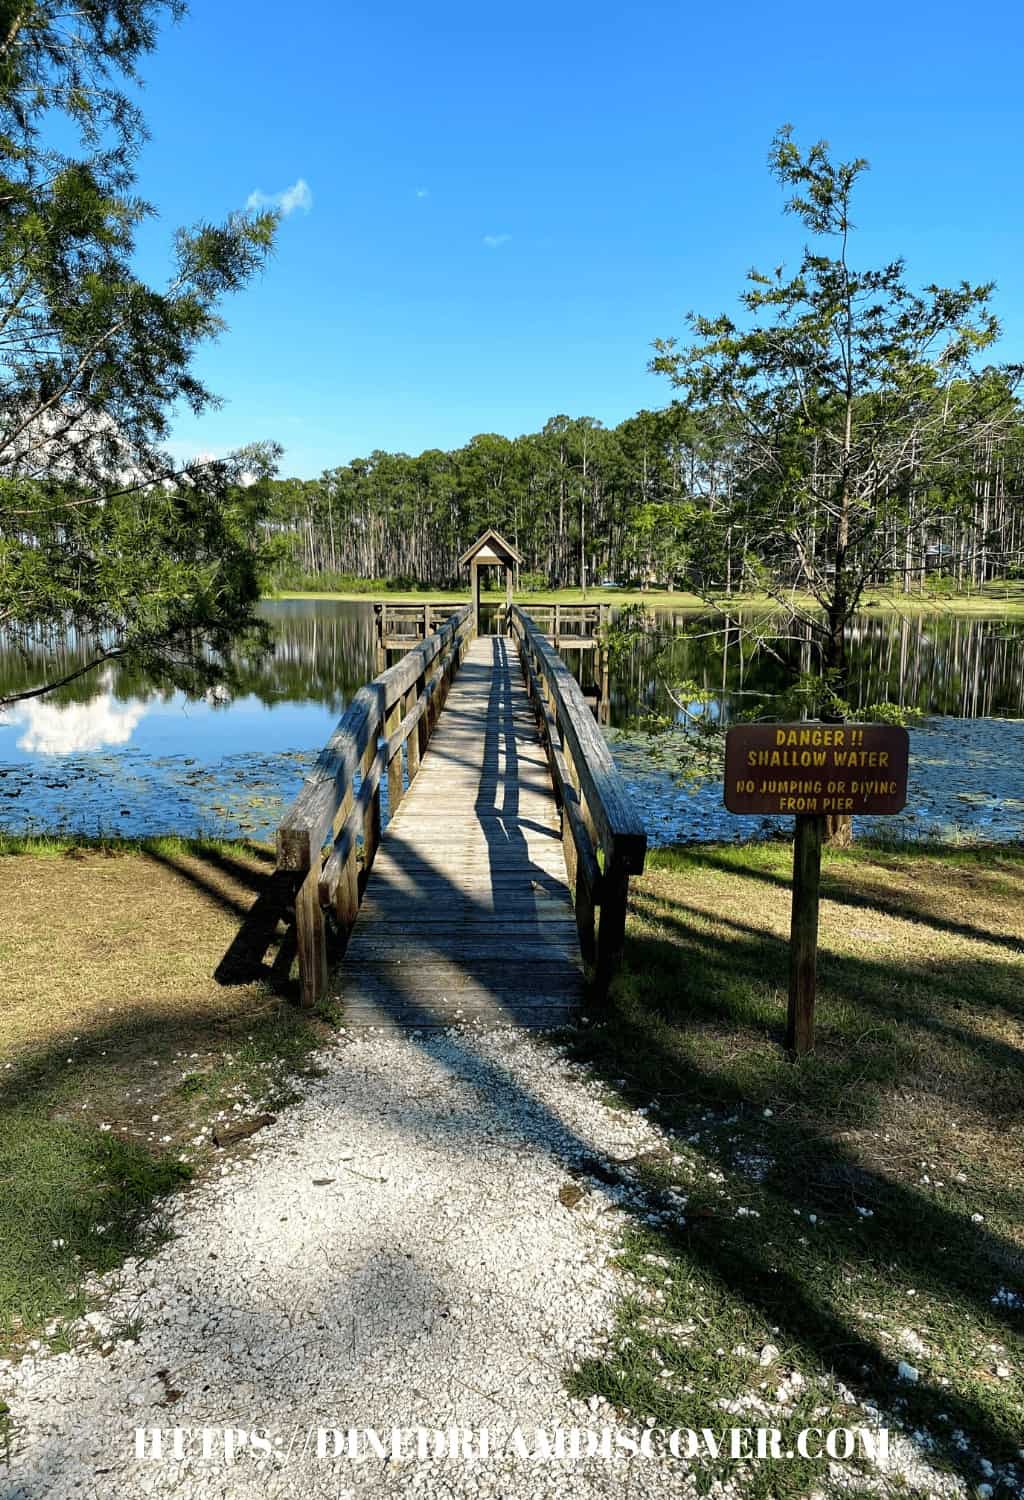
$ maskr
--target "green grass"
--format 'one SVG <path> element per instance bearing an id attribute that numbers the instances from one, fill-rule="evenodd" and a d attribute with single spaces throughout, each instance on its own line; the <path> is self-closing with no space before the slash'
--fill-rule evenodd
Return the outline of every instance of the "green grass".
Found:
<path id="1" fill-rule="evenodd" d="M 141 1041 L 129 1031 L 113 1025 L 104 1035 L 77 1043 L 69 1056 L 33 1053 L 6 1074 L 0 1097 L 0 1218 L 6 1227 L 0 1243 L 0 1348 L 12 1353 L 47 1327 L 79 1315 L 89 1307 L 84 1285 L 89 1275 L 114 1269 L 125 1257 L 145 1254 L 161 1242 L 160 1200 L 201 1172 L 213 1153 L 208 1133 L 201 1147 L 194 1140 L 217 1114 L 243 1102 L 276 1111 L 292 1101 L 291 1079 L 309 1068 L 310 1052 L 324 1040 L 318 1027 L 282 1005 L 274 1014 L 238 1027 L 168 1031 Z M 204 1048 L 198 1059 L 186 1062 L 182 1047 Z"/>
<path id="2" fill-rule="evenodd" d="M 95 840 L 0 837 L 0 875 L 4 888 L 4 959 L 0 978 L 0 1353 L 17 1354 L 39 1335 L 57 1350 L 67 1344 L 66 1324 L 89 1308 L 88 1280 L 154 1248 L 163 1233 L 160 1202 L 216 1159 L 210 1130 L 218 1115 L 256 1107 L 276 1112 L 294 1098 L 294 1080 L 314 1067 L 312 1053 L 330 1036 L 331 1016 L 299 1012 L 291 1002 L 295 982 L 265 957 L 281 949 L 283 927 L 274 910 L 273 860 L 263 846 L 204 839 Z M 53 947 L 54 911 L 60 914 L 60 954 Z M 252 926 L 259 929 L 249 949 L 237 941 Z M 235 966 L 223 973 L 228 952 Z"/>
<path id="3" fill-rule="evenodd" d="M 647 1107 L 672 1138 L 674 1155 L 637 1165 L 656 1223 L 638 1219 L 621 1260 L 626 1290 L 609 1348 L 572 1377 L 580 1395 L 599 1394 L 635 1417 L 655 1416 L 659 1426 L 706 1427 L 721 1396 L 771 1403 L 783 1377 L 796 1370 L 804 1383 L 771 1418 L 749 1409 L 736 1421 L 794 1426 L 854 1426 L 864 1418 L 843 1396 L 871 1399 L 908 1428 L 925 1427 L 936 1439 L 932 1461 L 978 1482 L 987 1478 L 978 1460 L 1019 1467 L 1024 1389 L 1024 1311 L 998 1307 L 991 1300 L 1001 1286 L 1024 1295 L 1024 848 L 919 850 L 864 847 L 826 855 L 823 879 L 817 1049 L 796 1065 L 783 1052 L 790 847 L 769 844 L 657 851 L 632 889 L 626 958 L 604 1019 L 575 1038 L 574 1051 L 597 1070 L 617 1103 Z M 824 1478 L 821 1463 L 764 1464 L 742 1480 L 744 1497 L 799 1495 Z M 898 1378 L 900 1359 L 919 1369 L 915 1385 Z M 780 1351 L 769 1367 L 757 1361 L 767 1344 Z"/>
<path id="4" fill-rule="evenodd" d="M 1024 581 L 987 584 L 982 590 L 948 596 L 893 593 L 885 590 L 867 591 L 863 607 L 870 612 L 912 615 L 945 614 L 1024 619 Z M 585 597 L 579 587 L 517 594 L 514 599 L 528 612 L 531 604 L 566 603 L 605 603 L 620 607 L 629 604 L 643 604 L 652 609 L 663 608 L 705 610 L 709 607 L 699 597 L 683 590 L 652 589 L 647 591 L 588 589 Z M 465 590 L 397 589 L 382 585 L 378 587 L 368 580 L 366 588 L 337 591 L 280 590 L 268 597 L 286 599 L 387 600 L 395 602 L 466 602 L 469 598 L 468 586 Z M 781 606 L 767 595 L 750 593 L 723 598 L 720 603 L 724 610 L 777 611 Z M 491 604 L 504 601 L 504 589 L 484 590 L 482 597 Z M 796 595 L 795 603 L 805 610 L 816 607 L 808 595 Z"/>
<path id="5" fill-rule="evenodd" d="M 4 1107 L 0 1160 L 2 1214 L 5 1228 L 0 1258 L 0 1341 L 18 1344 L 49 1322 L 80 1315 L 88 1306 L 82 1287 L 87 1274 L 111 1270 L 127 1256 L 142 1254 L 160 1240 L 160 1223 L 147 1217 L 157 1200 L 189 1179 L 191 1169 L 168 1152 L 153 1153 L 131 1142 L 50 1118 L 45 1110 L 26 1102 L 21 1108 Z"/>
<path id="6" fill-rule="evenodd" d="M 579 588 L 515 593 L 515 601 L 528 611 L 530 604 L 564 603 L 579 604 L 607 603 L 616 605 L 645 602 L 651 607 L 671 605 L 680 608 L 707 608 L 698 596 L 683 591 L 651 590 L 647 592 L 596 588 L 588 589 L 585 596 Z M 267 597 L 282 599 L 332 599 L 350 601 L 383 600 L 408 603 L 437 602 L 460 603 L 469 602 L 469 590 L 422 589 L 416 590 L 383 587 L 354 590 L 282 590 L 273 592 Z M 504 603 L 506 590 L 502 587 L 481 589 L 481 598 L 488 603 Z"/>
<path id="7" fill-rule="evenodd" d="M 175 835 L 157 835 L 138 838 L 123 838 L 112 835 L 65 834 L 58 835 L 36 834 L 16 834 L 0 831 L 0 858 L 7 856 L 30 855 L 40 858 L 58 858 L 93 853 L 115 856 L 147 855 L 170 858 L 189 856 L 201 857 L 219 855 L 227 857 L 264 852 L 266 846 L 245 840 L 233 840 L 210 837 L 187 837 Z"/>

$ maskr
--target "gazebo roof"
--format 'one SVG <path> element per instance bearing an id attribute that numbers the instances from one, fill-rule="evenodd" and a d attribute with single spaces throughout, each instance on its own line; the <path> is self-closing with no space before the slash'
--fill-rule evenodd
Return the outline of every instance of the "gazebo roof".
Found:
<path id="1" fill-rule="evenodd" d="M 502 563 L 508 565 L 522 562 L 522 557 L 511 544 L 492 528 L 488 528 L 463 554 L 458 561 L 461 569 L 478 556 L 482 562 Z"/>

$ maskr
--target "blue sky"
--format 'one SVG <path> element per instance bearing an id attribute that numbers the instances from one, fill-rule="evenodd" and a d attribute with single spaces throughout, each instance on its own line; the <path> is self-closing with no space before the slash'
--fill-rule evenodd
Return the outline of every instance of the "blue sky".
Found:
<path id="1" fill-rule="evenodd" d="M 914 282 L 995 279 L 1005 358 L 1024 358 L 1024 107 L 1021 103 L 1024 21 L 1012 0 L 976 6 L 864 0 L 855 5 L 721 3 L 714 5 L 519 0 L 485 6 L 454 0 L 273 4 L 258 0 L 199 0 L 146 64 L 144 106 L 153 137 L 140 158 L 140 188 L 161 213 L 140 239 L 140 269 L 161 277 L 172 228 L 240 208 L 256 189 L 272 195 L 304 182 L 265 276 L 225 307 L 230 330 L 200 357 L 199 372 L 225 400 L 223 410 L 176 423 L 174 451 L 221 453 L 250 440 L 275 437 L 287 450 L 282 472 L 306 476 L 374 450 L 457 446 L 476 433 L 533 431 L 555 413 L 595 416 L 609 425 L 670 398 L 667 382 L 646 372 L 652 338 L 682 332 L 685 312 L 733 310 L 747 268 L 796 260 L 803 238 L 765 164 L 775 127 L 790 120 L 803 144 L 825 136 L 840 157 L 867 156 L 873 166 L 858 192 L 855 258 L 869 264 L 903 253 Z"/>

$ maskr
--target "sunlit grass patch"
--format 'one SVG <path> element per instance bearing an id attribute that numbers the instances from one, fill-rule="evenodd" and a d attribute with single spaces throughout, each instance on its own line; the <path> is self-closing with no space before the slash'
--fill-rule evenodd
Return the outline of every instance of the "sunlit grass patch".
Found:
<path id="1" fill-rule="evenodd" d="M 865 593 L 863 607 L 867 613 L 911 615 L 937 615 L 1024 618 L 1024 581 L 1003 579 L 959 594 L 910 593 L 879 589 Z M 514 600 L 529 612 L 531 604 L 563 603 L 573 605 L 605 603 L 617 608 L 630 604 L 641 604 L 651 609 L 697 610 L 708 612 L 708 601 L 684 589 L 651 588 L 647 589 L 587 587 L 586 593 L 577 586 L 516 593 Z M 433 589 L 427 586 L 397 586 L 385 580 L 305 579 L 301 588 L 278 590 L 269 597 L 338 599 L 356 602 L 374 599 L 413 603 L 428 601 L 462 603 L 469 599 L 468 589 Z M 724 613 L 753 610 L 781 616 L 786 613 L 775 598 L 761 593 L 738 593 L 717 597 L 714 605 Z M 483 586 L 482 597 L 489 603 L 504 603 L 504 588 Z M 818 608 L 812 596 L 795 594 L 792 601 L 794 608 L 805 610 Z"/>

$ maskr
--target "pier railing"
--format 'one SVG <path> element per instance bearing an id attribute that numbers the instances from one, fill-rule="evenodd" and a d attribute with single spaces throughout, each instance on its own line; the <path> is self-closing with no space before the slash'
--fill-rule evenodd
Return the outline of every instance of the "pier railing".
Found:
<path id="1" fill-rule="evenodd" d="M 473 630 L 472 606 L 459 606 L 394 665 L 358 690 L 277 831 L 277 868 L 295 873 L 299 883 L 295 901 L 297 941 L 302 1004 L 313 1005 L 325 991 L 328 974 L 326 908 L 332 908 L 343 939 L 353 925 L 381 832 L 380 784 L 387 775 L 389 809 L 393 813 L 404 795 L 403 750 L 405 746 L 409 781 L 413 779 Z M 356 854 L 362 840 L 361 866 Z"/>
<path id="2" fill-rule="evenodd" d="M 376 641 L 380 651 L 405 650 L 418 641 L 426 639 L 448 619 L 465 607 L 448 602 L 435 602 L 396 604 L 389 602 L 374 603 Z"/>
<path id="3" fill-rule="evenodd" d="M 646 833 L 577 681 L 532 616 L 513 604 L 508 613 L 509 631 L 516 642 L 527 685 L 537 716 L 562 814 L 564 852 L 569 879 L 574 888 L 576 920 L 584 959 L 592 966 L 597 994 L 604 994 L 623 953 L 629 875 L 643 872 L 646 852 Z"/>
<path id="4" fill-rule="evenodd" d="M 588 604 L 539 604 L 530 605 L 529 617 L 536 626 L 555 643 L 556 649 L 565 648 L 593 649 L 601 644 L 610 620 L 610 605 L 606 603 Z"/>

